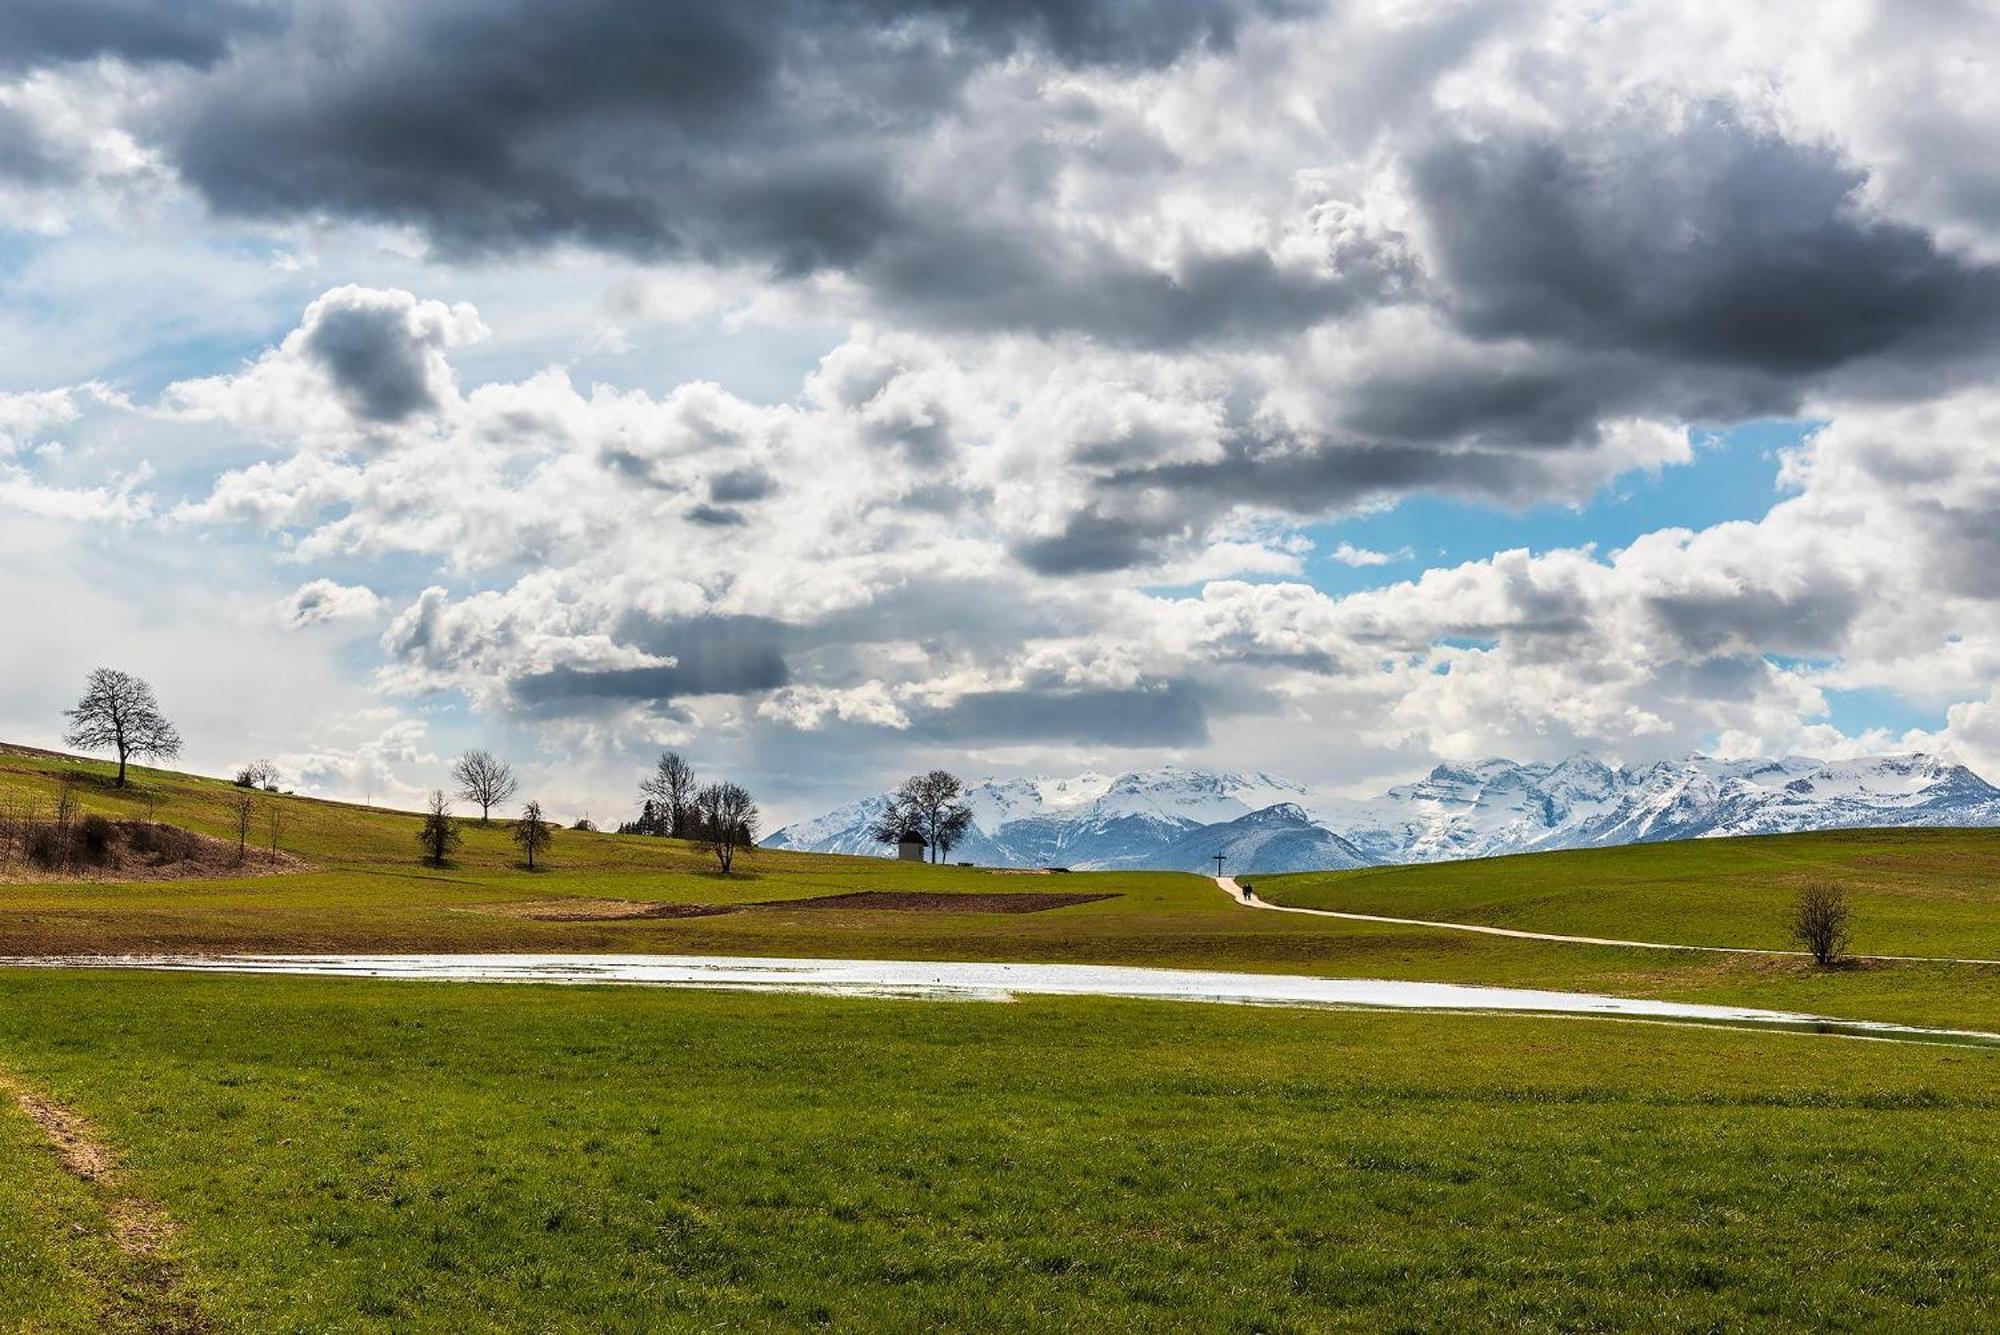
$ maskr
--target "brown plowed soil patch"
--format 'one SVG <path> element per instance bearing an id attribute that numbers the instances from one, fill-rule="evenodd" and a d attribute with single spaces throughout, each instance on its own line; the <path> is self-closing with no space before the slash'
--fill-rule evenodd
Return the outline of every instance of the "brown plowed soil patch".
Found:
<path id="1" fill-rule="evenodd" d="M 647 919 L 672 919 L 714 916 L 736 912 L 741 906 L 670 903 L 584 898 L 565 898 L 469 906 L 464 911 L 542 922 L 581 922 Z"/>
<path id="2" fill-rule="evenodd" d="M 764 901 L 758 907 L 777 909 L 900 911 L 947 913 L 1034 913 L 1115 898 L 1115 894 L 1008 892 L 977 892 L 955 893 L 868 891 L 790 900 Z"/>

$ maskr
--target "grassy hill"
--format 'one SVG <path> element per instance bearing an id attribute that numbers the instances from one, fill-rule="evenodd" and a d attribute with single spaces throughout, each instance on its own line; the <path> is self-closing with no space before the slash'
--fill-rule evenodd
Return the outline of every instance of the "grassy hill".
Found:
<path id="1" fill-rule="evenodd" d="M 662 991 L 0 969 L 0 1085 L 66 1110 L 114 1167 L 86 1181 L 57 1165 L 49 1135 L 0 1097 L 0 1328 L 36 1331 L 678 1329 L 1552 1330 L 1990 1328 L 2000 1318 L 2000 1052 L 1587 1020 L 1333 1012 L 1041 998 L 1005 1006 Z M 279 811 L 282 848 L 306 866 L 150 880 L 55 879 L 0 866 L 0 953 L 293 950 L 615 951 L 1108 961 L 1571 988 L 2000 1030 L 2000 968 L 1904 964 L 1819 972 L 1801 961 L 1542 943 L 1244 910 L 1200 876 L 1116 873 L 1039 877 L 759 850 L 724 879 L 699 850 L 673 841 L 563 832 L 544 871 L 527 872 L 503 826 L 472 828 L 451 866 L 422 866 L 411 814 L 257 793 L 253 841 Z M 1855 888 L 1863 945 L 1974 941 L 1991 914 L 1990 843 L 1950 833 L 1741 841 L 1258 882 L 1266 896 L 1419 916 L 1500 915 L 1569 932 L 1768 941 L 1793 877 L 1831 872 Z M 143 769 L 124 791 L 93 761 L 0 751 L 0 811 L 49 805 L 66 780 L 84 811 L 164 821 L 233 843 L 234 786 Z M 1055 891 L 1108 897 L 1034 913 L 952 912 L 982 895 Z M 921 910 L 809 906 L 812 899 L 872 890 L 921 896 Z M 133 1211 L 171 1224 L 131 1246 Z M 591 917 L 635 911 L 735 910 L 692 917 Z"/>
<path id="2" fill-rule="evenodd" d="M 281 847 L 309 864 L 303 872 L 148 881 L 21 879 L 22 868 L 0 868 L 0 953 L 524 951 L 670 953 L 1121 963 L 1530 986 L 1768 1007 L 1847 1017 L 2000 1029 L 2000 968 L 1906 964 L 1827 973 L 1800 962 L 1540 943 L 1241 910 L 1202 876 L 1109 871 L 1040 877 L 870 859 L 756 849 L 726 878 L 697 847 L 671 840 L 563 831 L 542 870 L 527 872 L 504 824 L 466 826 L 464 847 L 444 869 L 422 863 L 412 813 L 256 793 L 255 843 L 272 808 L 282 815 Z M 1883 861 L 1869 836 L 1814 835 L 1546 855 L 1313 877 L 1256 878 L 1266 898 L 1420 917 L 1416 903 L 1459 911 L 1453 894 L 1500 896 L 1517 886 L 1524 904 L 1568 867 L 1626 866 L 1625 878 L 1570 874 L 1564 884 L 1576 915 L 1544 911 L 1534 922 L 1551 930 L 1678 940 L 1781 945 L 1785 882 L 1767 858 L 1735 869 L 1730 893 L 1718 894 L 1696 865 L 1731 875 L 1731 855 L 1775 847 L 1824 848 L 1859 865 Z M 224 781 L 136 768 L 129 789 L 110 788 L 110 765 L 20 750 L 0 751 L 0 804 L 50 803 L 66 779 L 84 809 L 128 819 L 147 815 L 232 842 L 237 788 Z M 1991 881 L 1966 886 L 1964 846 L 1991 847 L 1996 836 L 1945 831 L 1880 835 L 1889 844 L 1912 849 L 1885 901 L 1916 905 L 1930 937 L 1884 934 L 1887 917 L 1857 882 L 1859 943 L 1877 951 L 1924 941 L 1989 942 Z M 1109 897 L 1036 913 L 906 911 L 802 905 L 826 896 L 885 890 L 941 896 L 1058 891 Z M 570 901 L 740 910 L 711 916 L 548 921 L 516 915 L 525 907 Z M 1348 886 L 1431 887 L 1430 898 L 1347 900 Z M 1681 897 L 1711 909 L 1681 930 L 1670 920 Z M 1623 899 L 1593 910 L 1594 886 L 1607 883 Z M 1653 919 L 1618 917 L 1617 902 L 1655 908 Z M 1943 850 L 1932 867 L 1920 851 Z"/>
<path id="3" fill-rule="evenodd" d="M 1780 949 L 1797 948 L 1787 938 L 1787 910 L 1802 885 L 1830 881 L 1846 889 L 1854 911 L 1856 952 L 2000 959 L 2000 830 L 1972 830 L 1868 830 L 1659 843 L 1434 864 L 1255 878 L 1260 896 L 1282 904 L 1579 935 L 1705 945 Z"/>

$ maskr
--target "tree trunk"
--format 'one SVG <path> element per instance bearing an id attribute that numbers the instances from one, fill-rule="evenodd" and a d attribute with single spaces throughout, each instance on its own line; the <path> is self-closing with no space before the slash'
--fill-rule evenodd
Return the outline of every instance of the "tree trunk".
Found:
<path id="1" fill-rule="evenodd" d="M 122 788 L 126 785 L 127 763 L 127 751 L 121 747 L 119 751 L 119 768 L 115 786 Z"/>

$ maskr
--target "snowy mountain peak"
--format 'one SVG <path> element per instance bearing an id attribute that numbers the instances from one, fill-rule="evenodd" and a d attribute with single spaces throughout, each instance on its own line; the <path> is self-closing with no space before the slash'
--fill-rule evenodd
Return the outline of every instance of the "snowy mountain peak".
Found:
<path id="1" fill-rule="evenodd" d="M 1697 755 L 1628 768 L 1583 753 L 1550 763 L 1521 764 L 1502 758 L 1436 765 L 1425 777 L 1363 802 L 1316 794 L 1297 782 L 1260 772 L 1226 773 L 1168 763 L 1122 774 L 984 780 L 969 790 L 976 828 L 952 856 L 986 864 L 1198 869 L 1218 850 L 1240 872 L 1422 861 L 1695 837 L 1889 825 L 2000 825 L 2000 790 L 1950 757 L 1910 752 L 1827 762 L 1808 757 L 1726 759 Z M 866 832 L 887 801 L 879 795 L 779 831 L 766 841 L 774 846 L 849 853 L 887 853 Z"/>

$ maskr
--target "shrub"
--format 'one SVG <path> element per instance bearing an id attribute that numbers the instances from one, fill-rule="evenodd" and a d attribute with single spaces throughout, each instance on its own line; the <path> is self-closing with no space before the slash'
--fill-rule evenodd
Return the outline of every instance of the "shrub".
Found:
<path id="1" fill-rule="evenodd" d="M 112 822 L 102 815 L 92 814 L 85 817 L 78 826 L 75 839 L 77 850 L 84 859 L 94 864 L 101 864 L 110 856 L 115 828 Z"/>
<path id="2" fill-rule="evenodd" d="M 1842 888 L 1836 884 L 1818 882 L 1805 885 L 1794 903 L 1791 926 L 1792 938 L 1807 950 L 1820 967 L 1830 967 L 1840 963 L 1848 948 L 1850 911 Z"/>
<path id="3" fill-rule="evenodd" d="M 24 844 L 27 859 L 33 864 L 44 869 L 58 869 L 67 863 L 67 840 L 63 831 L 56 826 L 47 824 L 36 824 L 29 828 Z"/>

